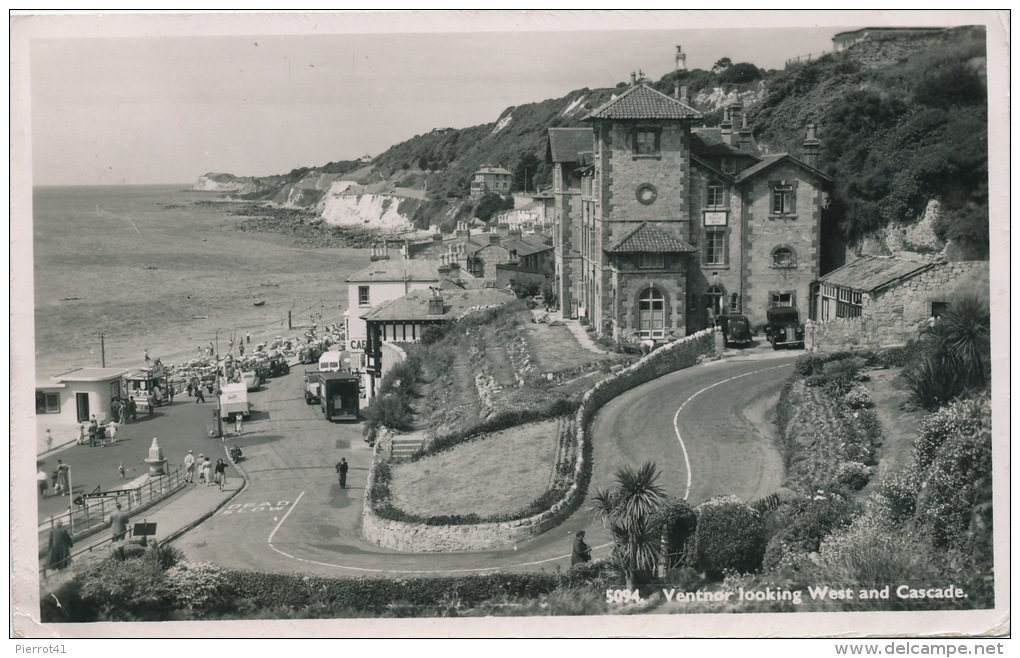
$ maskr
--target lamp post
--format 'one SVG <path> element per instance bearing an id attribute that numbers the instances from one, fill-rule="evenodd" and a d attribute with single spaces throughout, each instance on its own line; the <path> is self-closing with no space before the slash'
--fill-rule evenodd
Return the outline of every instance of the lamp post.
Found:
<path id="1" fill-rule="evenodd" d="M 69 465 L 67 465 L 68 486 L 69 516 L 70 534 L 74 534 L 74 529 L 73 502 L 74 498 L 73 493 L 73 485 L 71 469 Z"/>
<path id="2" fill-rule="evenodd" d="M 222 439 L 223 435 L 222 425 L 221 402 L 221 390 L 220 386 L 221 376 L 221 365 L 218 347 L 218 334 L 221 328 L 217 328 L 215 334 L 215 342 L 216 352 L 215 356 L 216 362 L 216 374 L 214 392 L 216 399 L 216 417 L 215 421 L 216 437 Z"/>

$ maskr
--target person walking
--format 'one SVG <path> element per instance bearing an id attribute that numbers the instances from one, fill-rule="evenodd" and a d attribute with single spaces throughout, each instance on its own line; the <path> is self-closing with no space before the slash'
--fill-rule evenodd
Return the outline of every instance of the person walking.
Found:
<path id="1" fill-rule="evenodd" d="M 120 461 L 118 468 L 120 479 L 126 479 L 126 471 L 122 461 L 121 463 Z"/>
<path id="2" fill-rule="evenodd" d="M 118 427 L 118 423 L 115 421 L 111 421 L 107 426 L 106 432 L 109 439 L 112 444 L 116 443 L 116 434 Z"/>
<path id="3" fill-rule="evenodd" d="M 189 379 L 186 386 L 186 390 L 188 397 L 192 397 L 193 386 L 191 381 Z"/>
<path id="4" fill-rule="evenodd" d="M 175 392 L 175 387 L 173 382 L 168 382 L 167 388 L 167 392 L 169 404 L 173 404 L 173 400 Z"/>
<path id="5" fill-rule="evenodd" d="M 199 454 L 197 462 L 196 468 L 198 472 L 199 483 L 206 483 L 204 456 L 203 454 Z"/>
<path id="6" fill-rule="evenodd" d="M 73 541 L 66 529 L 64 529 L 62 521 L 57 520 L 55 526 L 51 532 L 49 537 L 48 548 L 48 559 L 43 571 L 45 576 L 45 569 L 61 570 L 69 566 L 71 559 L 70 549 L 73 547 Z"/>
<path id="7" fill-rule="evenodd" d="M 223 491 L 226 481 L 225 469 L 227 468 L 226 462 L 222 459 L 218 459 L 215 468 L 215 477 L 221 491 Z"/>
<path id="8" fill-rule="evenodd" d="M 245 342 L 250 345 L 251 341 L 251 337 L 250 332 L 246 332 L 246 340 Z"/>
<path id="9" fill-rule="evenodd" d="M 191 451 L 190 449 L 184 459 L 185 475 L 185 483 L 192 483 L 194 479 L 195 464 L 195 460 L 192 449 Z"/>
<path id="10" fill-rule="evenodd" d="M 237 412 L 235 415 L 235 435 L 242 435 L 244 417 L 242 412 Z"/>
<path id="11" fill-rule="evenodd" d="M 212 479 L 212 465 L 210 457 L 205 457 L 202 465 L 201 478 L 206 484 L 207 487 L 213 484 Z"/>
<path id="12" fill-rule="evenodd" d="M 127 524 L 128 520 L 127 516 L 123 511 L 120 503 L 116 503 L 114 511 L 110 518 L 112 535 L 111 542 L 119 542 L 125 538 L 127 531 Z"/>
<path id="13" fill-rule="evenodd" d="M 204 395 L 202 391 L 201 386 L 197 386 L 195 390 L 196 398 L 196 403 L 205 403 Z"/>
<path id="14" fill-rule="evenodd" d="M 127 403 L 127 412 L 131 420 L 137 420 L 137 404 L 134 398 L 128 398 Z"/>
<path id="15" fill-rule="evenodd" d="M 69 466 L 58 459 L 57 471 L 57 478 L 56 493 L 63 495 L 69 494 Z"/>
<path id="16" fill-rule="evenodd" d="M 591 560 L 591 548 L 584 542 L 585 531 L 581 530 L 576 533 L 572 548 L 571 565 L 588 562 Z"/>
<path id="17" fill-rule="evenodd" d="M 349 466 L 345 458 L 341 458 L 340 462 L 336 464 L 335 468 L 338 474 L 339 479 L 339 483 L 342 489 L 346 489 L 346 483 Z"/>
<path id="18" fill-rule="evenodd" d="M 89 424 L 88 433 L 89 439 L 89 443 L 90 447 L 95 447 L 97 438 L 98 430 L 98 422 L 95 415 L 92 415 Z"/>

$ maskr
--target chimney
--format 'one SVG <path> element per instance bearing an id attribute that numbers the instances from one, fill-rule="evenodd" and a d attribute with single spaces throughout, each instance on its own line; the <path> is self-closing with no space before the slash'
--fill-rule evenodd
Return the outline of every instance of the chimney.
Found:
<path id="1" fill-rule="evenodd" d="M 442 298 L 438 288 L 432 288 L 433 293 L 429 300 L 428 311 L 428 315 L 444 315 L 444 306 Z"/>
<path id="2" fill-rule="evenodd" d="M 509 230 L 508 234 L 508 238 L 520 240 L 522 235 L 522 231 L 519 226 L 515 226 Z"/>
<path id="3" fill-rule="evenodd" d="M 680 101 L 685 104 L 689 104 L 688 97 L 688 89 L 686 85 L 682 85 L 680 88 Z"/>
<path id="4" fill-rule="evenodd" d="M 467 242 L 470 236 L 470 231 L 466 222 L 458 222 L 456 233 L 456 238 L 462 242 Z"/>
<path id="5" fill-rule="evenodd" d="M 674 84 L 674 98 L 677 100 L 681 99 L 680 98 L 680 87 L 679 80 L 677 80 Z"/>
<path id="6" fill-rule="evenodd" d="M 680 45 L 676 45 L 676 66 L 677 70 L 686 70 L 686 54 L 682 52 L 682 49 Z"/>
<path id="7" fill-rule="evenodd" d="M 636 85 L 636 72 L 631 71 L 630 77 L 631 75 L 631 79 L 630 86 L 632 87 Z"/>
<path id="8" fill-rule="evenodd" d="M 500 235 L 495 232 L 489 232 L 489 245 L 498 245 L 500 242 Z"/>
<path id="9" fill-rule="evenodd" d="M 432 235 L 432 240 L 434 244 L 437 244 L 442 242 L 443 238 L 442 234 L 437 232 Z"/>
<path id="10" fill-rule="evenodd" d="M 732 146 L 732 123 L 729 116 L 729 108 L 725 108 L 723 120 L 720 124 L 722 141 L 726 144 Z"/>
<path id="11" fill-rule="evenodd" d="M 744 151 L 750 151 L 752 147 L 752 138 L 753 134 L 748 124 L 746 113 L 742 117 L 742 125 L 739 134 L 739 148 Z"/>
<path id="12" fill-rule="evenodd" d="M 738 101 L 729 105 L 731 123 L 735 129 L 739 129 L 742 124 L 743 108 L 742 104 Z"/>
<path id="13" fill-rule="evenodd" d="M 816 125 L 812 123 L 807 125 L 807 129 L 806 138 L 803 143 L 803 160 L 807 165 L 818 168 L 818 156 L 820 148 L 820 141 L 817 137 L 816 132 Z"/>
<path id="14" fill-rule="evenodd" d="M 461 270 L 460 265 L 456 260 L 449 263 L 450 271 L 449 277 L 452 282 L 459 284 L 461 279 L 460 274 Z"/>

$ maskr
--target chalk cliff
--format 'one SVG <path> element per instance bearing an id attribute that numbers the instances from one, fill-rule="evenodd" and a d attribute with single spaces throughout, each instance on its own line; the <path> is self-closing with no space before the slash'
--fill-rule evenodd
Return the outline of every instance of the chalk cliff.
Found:
<path id="1" fill-rule="evenodd" d="M 413 201 L 390 195 L 357 193 L 360 186 L 351 181 L 337 180 L 327 190 L 315 208 L 316 213 L 326 224 L 389 229 L 399 229 L 410 228 L 412 222 L 410 217 L 401 212 L 402 208 L 413 212 L 417 207 L 417 203 L 409 203 L 414 208 L 408 208 L 408 203 Z"/>
<path id="2" fill-rule="evenodd" d="M 252 177 L 237 177 L 231 174 L 211 172 L 199 177 L 192 190 L 197 191 L 206 191 L 226 193 L 253 194 L 265 192 L 267 188 L 259 179 Z"/>

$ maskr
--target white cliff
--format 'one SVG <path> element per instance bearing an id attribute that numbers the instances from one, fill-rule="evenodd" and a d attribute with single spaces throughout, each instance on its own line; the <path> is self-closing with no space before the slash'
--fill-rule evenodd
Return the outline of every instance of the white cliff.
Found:
<path id="1" fill-rule="evenodd" d="M 316 212 L 326 224 L 342 226 L 359 226 L 367 228 L 398 229 L 410 228 L 411 220 L 397 211 L 403 198 L 381 194 L 357 194 L 359 187 L 356 183 L 341 180 L 333 182 L 316 207 Z"/>
<path id="2" fill-rule="evenodd" d="M 257 179 L 250 177 L 237 177 L 230 174 L 210 172 L 200 177 L 192 188 L 193 191 L 226 192 L 244 194 L 252 194 L 264 191 L 264 188 Z"/>

